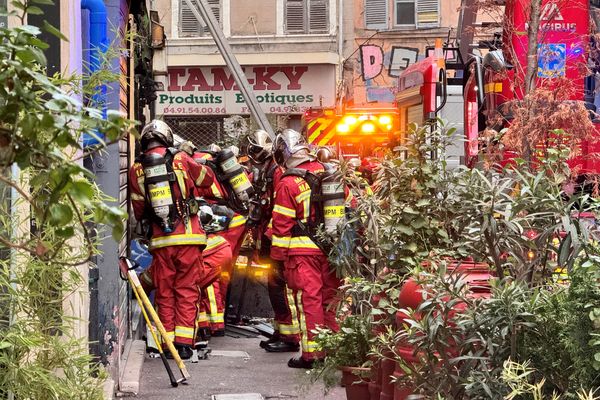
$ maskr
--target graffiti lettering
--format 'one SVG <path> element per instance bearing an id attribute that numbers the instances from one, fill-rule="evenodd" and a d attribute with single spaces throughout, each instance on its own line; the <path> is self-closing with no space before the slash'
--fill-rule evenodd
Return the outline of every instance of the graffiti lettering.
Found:
<path id="1" fill-rule="evenodd" d="M 379 46 L 373 45 L 361 45 L 360 48 L 362 71 L 362 76 L 364 81 L 369 80 L 374 78 L 380 75 L 383 69 L 383 65 L 384 57 L 383 49 Z"/>
<path id="2" fill-rule="evenodd" d="M 384 53 L 384 50 L 379 45 L 360 45 L 361 70 L 361 74 L 364 81 L 368 81 L 377 77 L 381 74 L 387 63 L 389 77 L 398 77 L 403 70 L 417 61 L 419 50 L 416 48 L 393 46 L 390 52 Z"/>

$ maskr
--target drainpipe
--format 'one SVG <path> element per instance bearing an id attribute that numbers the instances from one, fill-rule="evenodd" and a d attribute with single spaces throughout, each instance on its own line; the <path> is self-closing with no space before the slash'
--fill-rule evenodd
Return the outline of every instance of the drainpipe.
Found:
<path id="1" fill-rule="evenodd" d="M 101 68 L 102 58 L 102 54 L 106 52 L 108 46 L 107 31 L 107 14 L 106 7 L 103 0 L 81 0 L 81 9 L 89 10 L 89 28 L 88 43 L 84 43 L 84 49 L 89 49 L 89 72 L 92 74 Z M 103 118 L 107 117 L 106 94 L 106 85 L 102 84 L 98 89 L 98 92 L 92 96 L 93 103 L 98 106 L 101 110 Z M 84 147 L 91 146 L 99 143 L 95 137 L 85 134 L 83 140 Z"/>

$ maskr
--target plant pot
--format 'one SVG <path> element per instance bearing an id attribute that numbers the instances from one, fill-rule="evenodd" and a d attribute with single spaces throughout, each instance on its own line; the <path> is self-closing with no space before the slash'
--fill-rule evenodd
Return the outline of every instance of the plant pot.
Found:
<path id="1" fill-rule="evenodd" d="M 382 379 L 382 384 L 381 389 L 380 400 L 394 400 L 394 384 L 391 377 L 394 373 L 396 365 L 396 361 L 393 359 L 394 355 L 393 354 L 387 354 L 385 358 L 381 361 Z"/>
<path id="2" fill-rule="evenodd" d="M 375 357 L 371 357 L 372 362 L 370 380 L 368 384 L 370 396 L 370 400 L 380 400 L 380 397 L 382 381 L 381 359 Z"/>
<path id="3" fill-rule="evenodd" d="M 365 368 L 344 366 L 339 369 L 342 371 L 342 385 L 345 387 L 347 400 L 370 400 L 369 386 L 369 379 L 361 377 L 368 375 L 370 370 L 369 368 Z"/>

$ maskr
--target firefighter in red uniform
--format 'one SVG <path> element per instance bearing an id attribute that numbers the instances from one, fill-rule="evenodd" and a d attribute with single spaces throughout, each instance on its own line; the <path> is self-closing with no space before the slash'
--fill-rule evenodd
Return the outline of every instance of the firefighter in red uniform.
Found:
<path id="1" fill-rule="evenodd" d="M 272 233 L 271 222 L 273 206 L 275 195 L 275 188 L 281 178 L 283 171 L 275 162 L 272 155 L 272 144 L 267 132 L 258 129 L 249 139 L 247 153 L 254 166 L 258 168 L 258 172 L 254 177 L 254 183 L 261 201 L 255 206 L 260 207 L 259 220 L 255 229 L 256 244 L 259 249 L 261 257 L 268 257 L 264 262 L 270 265 L 267 284 L 269 297 L 274 313 L 274 335 L 267 341 L 261 341 L 260 346 L 269 352 L 295 352 L 299 350 L 299 326 L 293 292 L 287 287 L 284 277 L 284 268 L 283 261 L 269 259 Z"/>
<path id="2" fill-rule="evenodd" d="M 213 257 L 221 258 L 221 274 L 219 280 L 212 283 L 205 291 L 201 310 L 206 309 L 208 323 L 213 336 L 224 336 L 224 315 L 227 291 L 232 272 L 234 262 L 238 255 L 247 230 L 246 223 L 247 219 L 242 213 L 246 212 L 246 203 L 252 194 L 247 190 L 253 188 L 245 172 L 237 162 L 235 153 L 228 149 L 222 150 L 216 146 L 211 146 L 213 151 L 196 151 L 195 147 L 191 144 L 191 150 L 194 160 L 202 165 L 210 165 L 219 179 L 215 179 L 211 187 L 200 191 L 201 196 L 208 201 L 219 215 L 227 215 L 227 224 L 209 234 L 209 244 L 219 241 Z"/>
<path id="3" fill-rule="evenodd" d="M 206 237 L 197 214 L 197 189 L 211 185 L 214 177 L 210 170 L 198 164 L 185 153 L 172 148 L 173 144 L 173 134 L 168 125 L 162 121 L 154 120 L 143 128 L 141 135 L 142 155 L 138 158 L 130 170 L 130 187 L 132 204 L 136 220 L 149 222 L 150 251 L 153 257 L 152 266 L 152 280 L 156 288 L 155 301 L 160 319 L 183 359 L 190 359 L 192 352 L 198 297 L 197 281 L 202 271 L 202 250 L 206 244 Z"/>
<path id="4" fill-rule="evenodd" d="M 312 331 L 318 326 L 325 326 L 337 332 L 336 314 L 337 290 L 341 282 L 330 268 L 327 257 L 317 240 L 314 227 L 322 222 L 319 217 L 324 215 L 322 200 L 316 203 L 318 193 L 313 193 L 312 188 L 317 188 L 315 177 L 325 173 L 324 166 L 314 158 L 301 134 L 291 129 L 285 129 L 276 139 L 274 145 L 275 161 L 286 169 L 277 187 L 273 212 L 271 258 L 284 261 L 285 275 L 289 288 L 293 290 L 297 304 L 301 334 L 302 357 L 289 359 L 288 366 L 294 368 L 312 368 L 314 360 L 323 358 L 324 354 L 317 349 Z M 332 214 L 339 214 L 339 206 L 331 210 Z M 341 199 L 343 211 L 344 193 L 342 189 Z"/>

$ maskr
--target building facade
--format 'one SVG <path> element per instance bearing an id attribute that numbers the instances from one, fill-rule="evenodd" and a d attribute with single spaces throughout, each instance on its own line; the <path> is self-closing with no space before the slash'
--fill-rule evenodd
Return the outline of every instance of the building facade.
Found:
<path id="1" fill-rule="evenodd" d="M 212 10 L 244 71 L 264 111 L 268 114 L 272 124 L 277 128 L 288 127 L 300 128 L 300 117 L 308 107 L 335 106 L 335 95 L 340 76 L 341 55 L 343 44 L 339 32 L 345 12 L 350 9 L 351 2 L 338 0 L 255 0 L 251 2 L 243 0 L 209 0 Z M 166 32 L 166 47 L 154 55 L 154 78 L 163 85 L 155 104 L 156 114 L 166 120 L 179 135 L 192 140 L 200 146 L 224 140 L 233 125 L 248 123 L 249 110 L 204 23 L 196 18 L 187 0 L 158 0 L 154 3 Z"/>
<path id="2" fill-rule="evenodd" d="M 376 103 L 390 103 L 394 101 L 398 75 L 412 63 L 427 56 L 425 51 L 428 46 L 433 46 L 437 38 L 445 41 L 455 38 L 461 0 L 354 0 L 353 38 L 345 41 L 344 54 L 344 93 L 345 103 L 357 105 Z"/>

